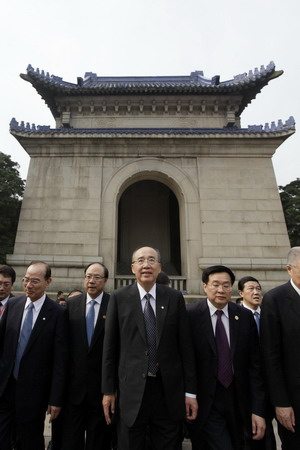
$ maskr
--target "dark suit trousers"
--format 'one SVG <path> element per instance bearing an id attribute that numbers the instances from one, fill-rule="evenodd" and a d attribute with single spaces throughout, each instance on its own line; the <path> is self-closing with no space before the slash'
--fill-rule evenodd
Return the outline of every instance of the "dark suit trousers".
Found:
<path id="1" fill-rule="evenodd" d="M 178 450 L 179 443 L 182 438 L 182 421 L 175 421 L 170 418 L 165 399 L 163 386 L 160 374 L 158 373 L 157 377 L 148 377 L 142 402 L 138 416 L 133 426 L 129 428 L 120 420 L 118 426 L 118 450 L 144 450 L 146 447 L 146 435 L 150 442 L 151 450 Z"/>
<path id="2" fill-rule="evenodd" d="M 11 450 L 11 444 L 12 434 L 16 432 L 19 447 L 23 450 L 45 450 L 44 435 L 43 437 L 44 428 L 45 412 L 43 411 L 36 415 L 34 420 L 25 422 L 18 422 L 15 416 L 15 401 L 16 381 L 11 377 L 5 390 L 0 400 L 0 450 Z M 24 411 L 24 419 L 26 419 L 26 411 Z"/>
<path id="3" fill-rule="evenodd" d="M 63 439 L 63 443 L 62 450 L 109 450 L 112 437 L 112 428 L 106 424 L 101 403 L 97 406 L 92 405 L 87 401 L 86 401 L 79 405 L 67 404 L 64 410 Z"/>
<path id="4" fill-rule="evenodd" d="M 243 431 L 241 419 L 238 410 L 237 401 L 234 383 L 226 390 L 219 382 L 217 385 L 214 400 L 208 417 L 201 430 L 197 426 L 197 421 L 190 427 L 191 433 L 192 446 L 193 450 L 242 450 L 243 446 Z"/>

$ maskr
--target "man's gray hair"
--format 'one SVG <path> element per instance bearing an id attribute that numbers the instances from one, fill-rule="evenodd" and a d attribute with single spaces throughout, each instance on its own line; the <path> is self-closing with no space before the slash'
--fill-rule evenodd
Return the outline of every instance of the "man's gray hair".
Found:
<path id="1" fill-rule="evenodd" d="M 289 250 L 287 257 L 287 264 L 292 266 L 296 266 L 300 261 L 300 247 L 298 246 L 299 247 L 294 247 Z"/>

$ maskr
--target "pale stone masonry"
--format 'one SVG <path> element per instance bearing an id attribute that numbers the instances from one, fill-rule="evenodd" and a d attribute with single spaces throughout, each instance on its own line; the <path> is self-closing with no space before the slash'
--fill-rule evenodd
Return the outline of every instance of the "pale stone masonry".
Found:
<path id="1" fill-rule="evenodd" d="M 31 157 L 30 165 L 14 251 L 6 260 L 17 270 L 19 281 L 31 259 L 47 260 L 53 268 L 54 282 L 52 288 L 66 291 L 81 284 L 83 266 L 92 261 L 103 261 L 110 271 L 109 291 L 130 274 L 130 255 L 136 246 L 148 244 L 161 248 L 163 259 L 174 280 L 178 278 L 189 294 L 199 295 L 201 270 L 211 264 L 226 264 L 234 270 L 238 278 L 249 273 L 258 278 L 266 290 L 288 279 L 284 270 L 289 242 L 271 158 L 282 142 L 296 131 L 293 117 L 284 123 L 240 128 L 240 117 L 244 109 L 268 82 L 282 74 L 271 62 L 266 68 L 236 76 L 232 80 L 221 82 L 218 76 L 207 80 L 200 71 L 184 77 L 100 77 L 90 72 L 73 84 L 30 67 L 20 76 L 28 81 L 44 99 L 56 121 L 56 128 L 42 127 L 11 121 L 11 132 Z M 150 205 L 150 219 L 143 219 Z M 151 193 L 153 188 L 160 193 L 157 198 Z"/>

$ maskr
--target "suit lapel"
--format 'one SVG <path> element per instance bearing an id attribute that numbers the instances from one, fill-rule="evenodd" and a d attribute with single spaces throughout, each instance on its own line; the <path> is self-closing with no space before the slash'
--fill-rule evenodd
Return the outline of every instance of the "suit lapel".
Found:
<path id="1" fill-rule="evenodd" d="M 100 307 L 94 332 L 91 343 L 90 350 L 91 350 L 95 342 L 96 342 L 104 328 L 107 308 L 108 303 L 109 295 L 105 293 L 103 293 L 103 295 Z"/>
<path id="2" fill-rule="evenodd" d="M 300 316 L 300 297 L 296 291 L 293 287 L 290 281 L 286 284 L 287 290 L 286 303 L 289 304 L 290 307 L 297 316 Z"/>
<path id="3" fill-rule="evenodd" d="M 215 338 L 212 325 L 212 320 L 210 316 L 210 312 L 207 304 L 207 300 L 203 300 L 199 302 L 198 303 L 197 308 L 196 312 L 197 311 L 199 327 L 202 331 L 201 334 L 205 336 L 206 336 L 207 340 L 213 351 L 215 355 L 216 353 L 216 347 Z"/>
<path id="4" fill-rule="evenodd" d="M 156 322 L 157 326 L 156 334 L 157 336 L 156 345 L 158 348 L 162 334 L 162 332 L 167 314 L 170 298 L 168 294 L 164 288 L 160 285 L 156 285 Z"/>
<path id="5" fill-rule="evenodd" d="M 132 312 L 132 314 L 136 323 L 140 333 L 146 345 L 147 345 L 147 341 L 145 328 L 144 317 L 142 309 L 140 295 L 137 286 L 136 282 L 135 284 L 131 285 L 128 291 L 128 304 Z"/>
<path id="6" fill-rule="evenodd" d="M 34 342 L 44 328 L 47 323 L 50 319 L 52 314 L 52 304 L 53 300 L 49 299 L 46 295 L 46 298 L 40 311 L 37 318 L 31 333 L 28 343 L 24 352 L 24 354 L 25 354 Z"/>
<path id="7" fill-rule="evenodd" d="M 233 303 L 229 302 L 228 305 L 229 321 L 230 339 L 230 343 L 231 355 L 233 356 L 235 352 L 237 340 L 237 337 L 239 333 L 238 331 L 240 324 L 240 315 L 238 310 Z"/>

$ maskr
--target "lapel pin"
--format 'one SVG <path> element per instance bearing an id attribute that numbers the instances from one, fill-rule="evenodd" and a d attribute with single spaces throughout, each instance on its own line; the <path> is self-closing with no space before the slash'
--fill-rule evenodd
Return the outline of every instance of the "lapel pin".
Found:
<path id="1" fill-rule="evenodd" d="M 161 309 L 164 309 L 164 306 L 161 306 Z"/>
<path id="2" fill-rule="evenodd" d="M 236 315 L 235 318 L 235 320 L 239 320 L 239 316 Z"/>
<path id="3" fill-rule="evenodd" d="M 106 319 L 106 315 L 101 316 L 104 318 L 102 319 Z"/>
<path id="4" fill-rule="evenodd" d="M 43 320 L 46 320 L 45 316 L 44 318 L 43 316 Z"/>

